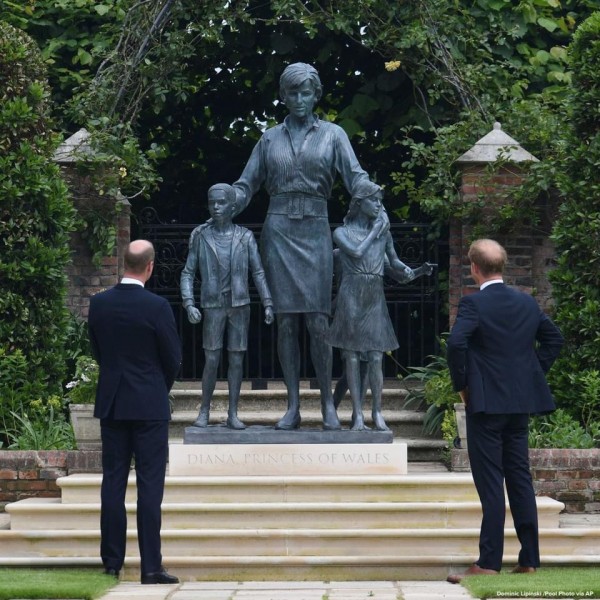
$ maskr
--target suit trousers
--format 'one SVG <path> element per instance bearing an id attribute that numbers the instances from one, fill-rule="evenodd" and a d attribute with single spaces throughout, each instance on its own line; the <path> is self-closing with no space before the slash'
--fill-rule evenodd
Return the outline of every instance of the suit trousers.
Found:
<path id="1" fill-rule="evenodd" d="M 473 478 L 481 503 L 483 513 L 480 533 L 478 565 L 483 568 L 501 570 L 504 546 L 505 505 L 504 482 L 518 539 L 521 545 L 518 560 L 519 565 L 538 568 L 540 563 L 537 506 L 529 465 L 528 444 L 528 428 L 529 414 L 497 414 L 476 413 L 467 415 L 468 451 Z"/>
<path id="2" fill-rule="evenodd" d="M 125 499 L 132 458 L 135 462 L 137 493 L 137 528 L 142 574 L 153 573 L 161 570 L 162 562 L 160 533 L 161 527 L 161 506 L 163 498 L 168 449 L 168 420 L 138 421 L 101 419 L 101 425 L 103 478 L 101 489 L 101 556 L 104 567 L 119 571 L 123 565 L 126 551 L 127 521 Z"/>

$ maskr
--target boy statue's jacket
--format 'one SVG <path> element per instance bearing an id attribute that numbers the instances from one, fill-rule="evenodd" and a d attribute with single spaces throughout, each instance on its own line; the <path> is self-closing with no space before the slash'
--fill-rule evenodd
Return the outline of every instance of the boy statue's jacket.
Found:
<path id="1" fill-rule="evenodd" d="M 218 256 L 213 234 L 214 228 L 211 224 L 203 224 L 194 229 L 190 237 L 188 258 L 181 275 L 181 291 L 184 307 L 195 305 L 193 286 L 195 273 L 199 272 L 201 281 L 200 308 L 219 308 L 224 306 L 220 285 L 220 278 Z M 234 224 L 234 231 L 231 246 L 231 307 L 245 306 L 250 303 L 248 276 L 249 270 L 264 307 L 273 305 L 270 292 L 266 280 L 257 245 L 252 232 L 248 229 Z"/>

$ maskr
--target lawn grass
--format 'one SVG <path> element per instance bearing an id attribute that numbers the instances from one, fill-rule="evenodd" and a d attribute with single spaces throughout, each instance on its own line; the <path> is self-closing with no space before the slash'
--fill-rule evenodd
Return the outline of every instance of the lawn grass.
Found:
<path id="1" fill-rule="evenodd" d="M 596 567 L 571 568 L 567 567 L 555 567 L 553 568 L 543 568 L 533 574 L 512 574 L 508 572 L 497 576 L 470 576 L 463 579 L 461 583 L 475 598 L 493 599 L 506 598 L 542 598 L 566 600 L 570 598 L 579 599 L 600 599 L 600 569 Z"/>
<path id="2" fill-rule="evenodd" d="M 109 589 L 117 584 L 117 579 L 103 574 L 100 570 L 85 569 L 43 568 L 0 568 L 0 600 L 21 599 L 53 599 L 51 598 L 93 600 L 100 597 Z"/>

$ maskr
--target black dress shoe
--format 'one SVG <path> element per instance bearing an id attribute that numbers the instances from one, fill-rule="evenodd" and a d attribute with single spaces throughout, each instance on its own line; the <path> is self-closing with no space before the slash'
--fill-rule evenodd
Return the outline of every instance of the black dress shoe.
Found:
<path id="1" fill-rule="evenodd" d="M 179 579 L 175 576 L 171 575 L 164 569 L 160 571 L 152 573 L 142 574 L 141 579 L 141 584 L 174 584 L 179 583 Z"/>
<path id="2" fill-rule="evenodd" d="M 111 568 L 105 568 L 104 573 L 106 575 L 119 578 L 119 572 L 117 569 Z"/>

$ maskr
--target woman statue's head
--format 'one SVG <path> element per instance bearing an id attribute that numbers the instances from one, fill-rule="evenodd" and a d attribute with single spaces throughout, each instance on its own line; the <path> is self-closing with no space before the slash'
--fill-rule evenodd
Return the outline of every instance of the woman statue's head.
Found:
<path id="1" fill-rule="evenodd" d="M 288 91 L 292 89 L 298 88 L 307 81 L 310 83 L 315 93 L 316 101 L 320 100 L 322 93 L 322 85 L 317 70 L 311 65 L 304 63 L 294 63 L 289 65 L 283 72 L 280 78 L 280 98 L 285 102 L 285 96 Z"/>

